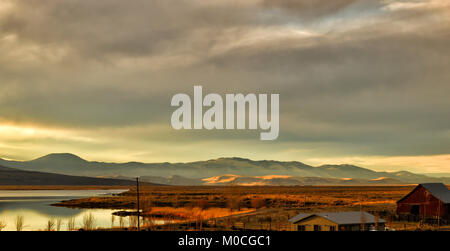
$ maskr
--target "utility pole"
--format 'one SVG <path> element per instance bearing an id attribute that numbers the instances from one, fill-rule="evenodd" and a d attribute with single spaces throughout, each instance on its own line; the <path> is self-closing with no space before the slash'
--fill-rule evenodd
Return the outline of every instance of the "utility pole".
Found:
<path id="1" fill-rule="evenodd" d="M 140 208 L 139 191 L 139 179 L 137 176 L 136 181 L 136 187 L 137 203 L 137 228 L 139 232 L 140 229 Z"/>
<path id="2" fill-rule="evenodd" d="M 365 231 L 365 224 L 366 220 L 365 219 L 365 215 L 362 209 L 362 204 L 360 201 L 360 207 L 361 223 L 361 227 L 360 225 L 361 230 L 359 231 Z"/>

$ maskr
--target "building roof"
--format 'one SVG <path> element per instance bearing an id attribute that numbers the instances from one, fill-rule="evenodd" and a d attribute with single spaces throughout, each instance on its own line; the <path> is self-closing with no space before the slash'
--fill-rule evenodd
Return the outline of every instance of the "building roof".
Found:
<path id="1" fill-rule="evenodd" d="M 292 223 L 296 223 L 312 216 L 317 216 L 325 218 L 331 221 L 340 225 L 358 224 L 362 224 L 363 219 L 365 223 L 374 223 L 378 220 L 378 223 L 385 223 L 386 221 L 380 218 L 377 220 L 375 216 L 366 212 L 354 211 L 348 212 L 325 212 L 309 214 L 302 213 L 297 215 L 288 221 Z"/>
<path id="2" fill-rule="evenodd" d="M 423 183 L 425 184 L 420 184 L 434 196 L 440 200 L 445 203 L 450 203 L 450 191 L 444 184 L 440 183 Z"/>
<path id="3" fill-rule="evenodd" d="M 294 223 L 298 221 L 311 215 L 313 214 L 303 213 L 301 213 L 288 220 L 290 222 Z"/>
<path id="4" fill-rule="evenodd" d="M 450 190 L 442 183 L 424 183 L 420 184 L 414 189 L 396 203 L 400 202 L 411 195 L 412 194 L 420 187 L 424 187 L 427 191 L 435 197 L 443 202 L 443 203 L 448 204 L 450 203 Z"/>

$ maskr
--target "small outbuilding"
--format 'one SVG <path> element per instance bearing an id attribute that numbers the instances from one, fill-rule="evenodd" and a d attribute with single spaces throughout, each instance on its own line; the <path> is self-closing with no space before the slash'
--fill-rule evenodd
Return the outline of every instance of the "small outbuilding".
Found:
<path id="1" fill-rule="evenodd" d="M 397 202 L 397 213 L 401 218 L 414 220 L 425 219 L 437 219 L 445 221 L 450 221 L 450 214 L 449 210 L 450 206 L 450 191 L 443 183 L 423 183 L 425 184 L 420 184 L 416 187 L 408 194 Z"/>
<path id="2" fill-rule="evenodd" d="M 325 212 L 309 214 L 305 213 L 299 214 L 289 220 L 296 228 L 297 231 L 366 231 L 370 230 L 377 231 L 384 231 L 386 221 L 366 212 L 356 211 L 352 211 L 350 212 Z"/>

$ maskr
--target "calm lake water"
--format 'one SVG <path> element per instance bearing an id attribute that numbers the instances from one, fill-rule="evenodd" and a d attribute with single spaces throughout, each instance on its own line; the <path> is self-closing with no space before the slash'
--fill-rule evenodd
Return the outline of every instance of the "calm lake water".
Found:
<path id="1" fill-rule="evenodd" d="M 2 230 L 16 230 L 15 222 L 18 216 L 23 216 L 24 224 L 23 230 L 28 231 L 45 229 L 48 221 L 52 219 L 56 220 L 61 218 L 62 222 L 61 230 L 67 230 L 67 221 L 72 218 L 75 219 L 75 227 L 81 229 L 83 218 L 86 214 L 93 214 L 95 221 L 95 227 L 103 227 L 107 228 L 111 227 L 112 217 L 112 213 L 119 210 L 99 209 L 75 209 L 50 206 L 51 204 L 65 200 L 87 197 L 100 196 L 110 196 L 127 190 L 0 190 L 0 221 L 6 223 L 6 227 Z M 119 226 L 119 217 L 115 217 L 115 226 Z M 128 219 L 125 219 L 123 223 L 128 224 Z"/>

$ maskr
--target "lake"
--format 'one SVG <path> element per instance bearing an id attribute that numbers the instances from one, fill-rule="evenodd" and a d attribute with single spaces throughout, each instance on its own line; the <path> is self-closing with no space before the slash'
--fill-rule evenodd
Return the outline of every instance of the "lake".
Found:
<path id="1" fill-rule="evenodd" d="M 112 213 L 120 210 L 100 209 L 75 209 L 60 207 L 49 206 L 59 201 L 86 197 L 101 196 L 111 196 L 115 194 L 123 192 L 128 190 L 0 190 L 0 222 L 6 223 L 6 227 L 2 230 L 16 230 L 16 220 L 18 216 L 23 216 L 24 231 L 45 230 L 49 220 L 57 221 L 58 218 L 62 221 L 61 230 L 67 230 L 69 218 L 75 220 L 75 228 L 78 229 L 82 227 L 83 217 L 90 214 L 95 218 L 94 224 L 96 228 L 110 228 L 112 223 Z M 114 226 L 119 226 L 119 217 L 115 216 Z M 128 224 L 128 218 L 124 220 L 125 227 Z"/>

